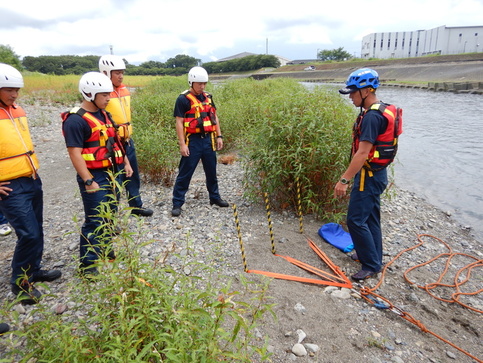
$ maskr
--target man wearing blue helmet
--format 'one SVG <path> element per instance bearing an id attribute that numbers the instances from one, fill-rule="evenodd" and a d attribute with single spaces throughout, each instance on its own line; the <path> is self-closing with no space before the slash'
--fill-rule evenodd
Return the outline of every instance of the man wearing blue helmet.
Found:
<path id="1" fill-rule="evenodd" d="M 398 109 L 394 106 L 379 101 L 375 91 L 379 85 L 379 78 L 377 72 L 368 68 L 364 68 L 351 73 L 346 82 L 346 87 L 338 91 L 342 94 L 348 94 L 354 106 L 360 107 L 360 113 L 353 127 L 352 157 L 349 165 L 334 188 L 334 197 L 341 197 L 346 194 L 349 184 L 353 178 L 347 217 L 347 225 L 357 253 L 351 257 L 362 264 L 362 269 L 351 277 L 357 281 L 366 279 L 380 272 L 382 268 L 382 236 L 380 218 L 380 196 L 384 191 L 388 183 L 386 167 L 393 161 L 397 147 L 397 137 L 401 132 L 397 117 Z"/>

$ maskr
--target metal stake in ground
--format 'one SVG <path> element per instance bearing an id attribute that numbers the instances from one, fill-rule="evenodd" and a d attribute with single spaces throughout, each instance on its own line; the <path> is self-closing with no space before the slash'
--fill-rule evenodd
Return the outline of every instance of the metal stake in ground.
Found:
<path id="1" fill-rule="evenodd" d="M 276 251 L 274 241 L 274 236 L 273 232 L 271 216 L 270 207 L 268 196 L 268 192 L 264 192 L 265 201 L 266 207 L 267 217 L 270 235 L 272 250 L 272 254 L 276 254 Z"/>
<path id="2" fill-rule="evenodd" d="M 238 214 L 236 204 L 233 204 L 233 213 L 234 215 L 236 228 L 240 246 L 242 255 L 242 259 L 244 267 L 244 272 L 246 272 L 248 271 L 245 253 L 244 247 L 242 239 L 241 234 L 239 223 Z"/>
<path id="3" fill-rule="evenodd" d="M 303 220 L 302 210 L 301 201 L 301 191 L 299 177 L 298 175 L 296 178 L 297 197 L 298 211 L 299 221 L 299 225 L 300 233 L 302 234 L 304 233 Z"/>

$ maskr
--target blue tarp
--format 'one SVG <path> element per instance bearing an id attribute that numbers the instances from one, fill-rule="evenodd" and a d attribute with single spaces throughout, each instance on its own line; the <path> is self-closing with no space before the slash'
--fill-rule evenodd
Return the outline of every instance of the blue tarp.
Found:
<path id="1" fill-rule="evenodd" d="M 328 223 L 319 228 L 318 234 L 328 243 L 346 253 L 350 252 L 354 249 L 354 245 L 352 241 L 351 237 L 349 233 L 345 231 L 341 225 L 336 223 Z"/>

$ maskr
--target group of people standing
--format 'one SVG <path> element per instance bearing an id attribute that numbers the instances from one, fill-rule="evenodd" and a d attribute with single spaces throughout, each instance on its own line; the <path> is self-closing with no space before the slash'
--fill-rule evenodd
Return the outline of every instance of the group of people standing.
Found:
<path id="1" fill-rule="evenodd" d="M 131 95 L 123 80 L 126 67 L 123 58 L 113 55 L 105 55 L 99 59 L 99 72 L 87 72 L 79 79 L 79 91 L 83 98 L 82 103 L 68 112 L 61 113 L 62 129 L 69 157 L 77 173 L 76 177 L 84 208 L 84 222 L 81 228 L 79 247 L 80 257 L 79 273 L 88 279 L 98 274 L 96 262 L 101 258 L 115 259 L 116 255 L 108 241 L 114 232 L 100 215 L 100 206 L 104 205 L 111 210 L 117 210 L 119 195 L 116 185 L 122 184 L 125 188 L 131 214 L 146 217 L 153 215 L 153 210 L 143 206 L 140 190 L 140 178 L 134 141 L 131 114 Z M 12 226 L 17 236 L 17 243 L 12 261 L 11 290 L 25 304 L 36 304 L 42 295 L 33 284 L 38 281 L 53 281 L 61 277 L 61 270 L 42 270 L 41 263 L 44 244 L 42 183 L 38 173 L 39 165 L 32 141 L 25 112 L 16 102 L 20 90 L 24 85 L 22 74 L 10 65 L 0 64 L 0 190 L 0 216 L 6 215 L 1 227 L 4 235 L 12 231 L 6 222 Z M 211 204 L 226 208 L 229 204 L 220 197 L 216 172 L 216 151 L 222 149 L 223 143 L 219 122 L 211 95 L 205 92 L 209 74 L 201 67 L 193 67 L 188 74 L 189 88 L 176 101 L 174 113 L 181 154 L 179 174 L 174 187 L 172 216 L 179 216 L 193 174 L 200 160 L 203 164 Z"/>
<path id="2" fill-rule="evenodd" d="M 98 274 L 96 262 L 102 258 L 114 259 L 116 256 L 108 242 L 111 231 L 103 231 L 106 223 L 99 214 L 101 204 L 116 210 L 119 196 L 112 178 L 117 178 L 125 187 L 131 214 L 149 218 L 154 210 L 144 207 L 140 192 L 140 181 L 131 116 L 131 98 L 129 90 L 123 83 L 126 66 L 122 57 L 106 54 L 99 59 L 99 72 L 88 72 L 79 79 L 79 90 L 83 98 L 80 106 L 62 114 L 62 129 L 69 157 L 77 173 L 77 182 L 82 198 L 85 217 L 80 236 L 80 276 L 91 278 Z M 21 73 L 9 65 L 0 64 L 0 210 L 17 235 L 17 242 L 12 261 L 11 290 L 23 303 L 35 304 L 42 294 L 33 286 L 36 281 L 53 281 L 61 277 L 61 271 L 42 269 L 41 263 L 44 244 L 42 183 L 38 173 L 39 165 L 32 142 L 25 112 L 15 103 L 20 90 L 24 85 Z M 359 282 L 376 274 L 382 269 L 382 236 L 380 222 L 380 196 L 387 184 L 386 166 L 391 162 L 381 151 L 394 141 L 395 137 L 387 137 L 395 128 L 394 106 L 379 102 L 375 92 L 379 85 L 378 73 L 370 69 L 361 69 L 350 75 L 341 94 L 348 94 L 356 107 L 360 107 L 360 114 L 354 126 L 354 138 L 351 163 L 334 187 L 334 197 L 346 195 L 349 184 L 353 184 L 350 199 L 347 224 L 357 252 L 352 258 L 361 262 L 362 269 L 351 277 Z M 181 157 L 178 173 L 173 190 L 171 216 L 180 217 L 192 176 L 199 162 L 203 165 L 210 204 L 225 208 L 229 205 L 220 195 L 216 170 L 216 152 L 223 148 L 223 137 L 213 97 L 205 91 L 209 74 L 201 67 L 193 67 L 188 74 L 189 89 L 181 93 L 176 100 L 173 114 Z"/>

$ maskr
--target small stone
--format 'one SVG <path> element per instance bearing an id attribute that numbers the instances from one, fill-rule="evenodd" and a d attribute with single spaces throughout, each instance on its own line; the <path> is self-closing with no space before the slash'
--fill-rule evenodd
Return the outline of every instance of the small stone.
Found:
<path id="1" fill-rule="evenodd" d="M 307 355 L 307 351 L 305 347 L 302 344 L 298 343 L 292 347 L 292 353 L 299 357 L 302 357 Z"/>
<path id="2" fill-rule="evenodd" d="M 446 351 L 446 355 L 450 358 L 452 359 L 456 359 L 456 355 L 452 352 L 450 351 Z"/>
<path id="3" fill-rule="evenodd" d="M 309 353 L 315 353 L 320 350 L 320 347 L 318 345 L 309 343 L 304 344 L 304 345 L 306 349 Z"/>
<path id="4" fill-rule="evenodd" d="M 333 292 L 338 290 L 339 289 L 335 286 L 327 286 L 324 290 L 323 289 L 324 293 L 330 294 L 333 293 Z"/>
<path id="5" fill-rule="evenodd" d="M 304 314 L 306 313 L 306 309 L 301 303 L 297 303 L 294 308 L 295 310 L 296 311 L 301 313 Z"/>
<path id="6" fill-rule="evenodd" d="M 25 314 L 26 312 L 26 310 L 22 304 L 18 304 L 14 306 L 16 307 L 14 308 L 17 313 L 21 314 Z"/>
<path id="7" fill-rule="evenodd" d="M 330 295 L 336 298 L 343 299 L 348 299 L 351 297 L 350 290 L 348 289 L 342 290 L 336 290 Z"/>
<path id="8" fill-rule="evenodd" d="M 298 343 L 302 343 L 302 341 L 306 338 L 306 334 L 303 330 L 299 329 L 298 330 L 297 328 L 296 333 L 298 336 Z"/>
<path id="9" fill-rule="evenodd" d="M 64 313 L 67 309 L 67 305 L 60 303 L 56 305 L 53 310 L 54 310 L 55 314 L 59 315 Z"/>

